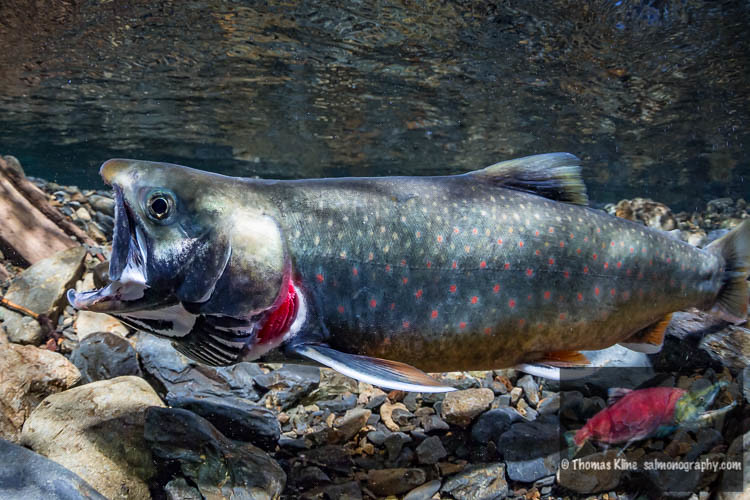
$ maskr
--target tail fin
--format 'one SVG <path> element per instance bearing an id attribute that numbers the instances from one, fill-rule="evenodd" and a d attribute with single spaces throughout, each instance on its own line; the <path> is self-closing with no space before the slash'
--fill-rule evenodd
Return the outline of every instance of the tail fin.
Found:
<path id="1" fill-rule="evenodd" d="M 722 285 L 712 311 L 726 319 L 735 323 L 741 323 L 747 320 L 748 306 L 748 285 L 747 281 L 750 270 L 750 220 L 745 220 L 735 229 L 709 245 L 706 249 L 723 257 L 726 264 Z"/>

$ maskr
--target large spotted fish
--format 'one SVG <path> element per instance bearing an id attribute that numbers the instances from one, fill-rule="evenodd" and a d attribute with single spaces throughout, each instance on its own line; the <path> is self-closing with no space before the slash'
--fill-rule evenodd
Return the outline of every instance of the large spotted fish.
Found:
<path id="1" fill-rule="evenodd" d="M 115 230 L 109 274 L 112 281 L 104 289 L 68 295 L 76 308 L 109 313 L 137 328 L 171 339 L 178 350 L 201 362 L 217 366 L 258 359 L 321 363 L 351 377 L 385 387 L 419 391 L 451 390 L 423 373 L 519 366 L 532 373 L 553 377 L 558 366 L 577 367 L 587 363 L 577 349 L 596 350 L 620 343 L 637 350 L 656 351 L 662 342 L 664 318 L 671 312 L 691 306 L 712 310 L 737 323 L 747 318 L 747 278 L 750 255 L 750 222 L 746 222 L 704 250 L 696 249 L 665 234 L 588 208 L 577 157 L 559 152 L 512 160 L 459 176 L 318 179 L 287 181 L 232 178 L 170 164 L 114 159 L 103 164 L 100 174 L 113 187 L 116 204 Z"/>

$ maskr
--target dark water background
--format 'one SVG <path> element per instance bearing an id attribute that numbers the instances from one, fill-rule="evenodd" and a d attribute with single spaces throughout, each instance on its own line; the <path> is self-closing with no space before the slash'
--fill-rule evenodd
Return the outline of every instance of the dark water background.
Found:
<path id="1" fill-rule="evenodd" d="M 515 156 L 565 150 L 581 156 L 591 196 L 600 203 L 644 194 L 688 211 L 720 196 L 748 197 L 750 92 L 750 2 L 692 1 L 591 1 L 415 2 L 390 0 L 353 2 L 76 0 L 54 1 L 0 1 L 0 153 L 17 155 L 29 174 L 84 187 L 100 187 L 96 166 L 113 156 L 171 161 L 230 174 L 285 178 L 355 175 L 436 174 L 463 172 Z"/>

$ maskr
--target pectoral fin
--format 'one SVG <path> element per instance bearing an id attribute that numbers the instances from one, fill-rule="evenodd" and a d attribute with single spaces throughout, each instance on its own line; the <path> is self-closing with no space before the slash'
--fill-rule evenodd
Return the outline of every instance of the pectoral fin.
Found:
<path id="1" fill-rule="evenodd" d="M 319 344 L 301 344 L 288 347 L 289 351 L 317 362 L 352 378 L 381 387 L 405 391 L 434 393 L 453 391 L 457 389 L 442 384 L 417 368 L 403 363 L 364 356 L 345 353 L 336 350 Z"/>

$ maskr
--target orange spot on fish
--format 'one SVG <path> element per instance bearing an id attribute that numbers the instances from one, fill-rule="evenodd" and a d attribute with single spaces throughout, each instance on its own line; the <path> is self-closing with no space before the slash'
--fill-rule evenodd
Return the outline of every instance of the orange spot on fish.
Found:
<path id="1" fill-rule="evenodd" d="M 454 261 L 452 263 L 452 269 L 456 269 L 457 267 L 457 263 L 458 262 Z"/>
<path id="2" fill-rule="evenodd" d="M 502 245 L 502 239 L 499 238 L 497 241 L 498 246 L 499 245 Z"/>
<path id="3" fill-rule="evenodd" d="M 570 239 L 573 239 L 574 238 L 574 234 L 572 233 L 570 233 L 569 236 Z"/>
<path id="4" fill-rule="evenodd" d="M 316 277 L 318 281 L 319 282 L 323 282 L 324 280 L 324 278 L 322 274 L 317 274 Z"/>
<path id="5" fill-rule="evenodd" d="M 401 260 L 400 265 L 402 266 L 406 266 L 406 260 Z"/>
<path id="6" fill-rule="evenodd" d="M 442 235 L 438 235 L 437 238 L 437 240 L 439 243 L 443 241 L 443 239 Z"/>
<path id="7" fill-rule="evenodd" d="M 420 231 L 416 231 L 416 238 L 420 238 L 421 237 L 421 233 Z"/>
<path id="8" fill-rule="evenodd" d="M 548 264 L 551 266 L 554 265 L 555 262 L 553 258 L 551 258 L 548 260 Z"/>
<path id="9" fill-rule="evenodd" d="M 371 299 L 370 302 L 370 306 L 371 308 L 375 308 L 377 305 L 377 301 L 375 299 Z"/>
<path id="10" fill-rule="evenodd" d="M 426 264 L 426 266 L 428 269 L 431 268 L 432 264 L 430 261 L 427 261 Z"/>
<path id="11" fill-rule="evenodd" d="M 613 241 L 611 241 L 610 246 L 613 247 L 615 246 L 615 242 Z"/>
<path id="12" fill-rule="evenodd" d="M 486 261 L 481 261 L 480 263 L 480 267 L 481 269 L 485 269 L 487 266 Z"/>
<path id="13" fill-rule="evenodd" d="M 519 241 L 519 246 L 521 249 L 524 245 L 524 242 L 523 241 Z"/>
<path id="14" fill-rule="evenodd" d="M 535 231 L 535 236 L 539 236 L 539 234 L 540 234 L 538 230 Z"/>
<path id="15" fill-rule="evenodd" d="M 610 295 L 614 297 L 616 295 L 616 291 L 614 288 L 610 290 Z"/>
<path id="16" fill-rule="evenodd" d="M 595 252 L 592 256 L 593 261 L 594 260 L 597 260 L 597 256 L 598 257 L 596 253 Z"/>
<path id="17" fill-rule="evenodd" d="M 630 247 L 629 250 L 631 254 L 634 253 L 635 249 L 632 247 Z"/>
<path id="18" fill-rule="evenodd" d="M 594 294 L 595 292 L 595 296 L 599 296 L 600 292 L 600 289 L 597 287 L 595 287 Z"/>
<path id="19" fill-rule="evenodd" d="M 554 233 L 554 228 L 552 227 L 549 228 L 549 232 L 550 234 Z"/>
<path id="20" fill-rule="evenodd" d="M 616 265 L 616 266 L 618 269 L 621 268 L 622 264 L 619 260 Z"/>
<path id="21" fill-rule="evenodd" d="M 576 253 L 580 255 L 581 254 L 581 250 L 582 249 L 578 248 L 576 249 Z"/>
<path id="22" fill-rule="evenodd" d="M 357 276 L 358 274 L 358 270 L 355 266 L 353 269 L 352 267 L 352 272 L 353 276 Z"/>
<path id="23" fill-rule="evenodd" d="M 529 268 L 527 268 L 526 271 L 526 275 L 530 277 L 531 276 L 533 275 L 533 269 Z"/>
<path id="24" fill-rule="evenodd" d="M 564 278 L 568 279 L 570 276 L 570 275 L 569 271 L 565 270 L 563 273 Z"/>
<path id="25" fill-rule="evenodd" d="M 405 277 L 403 279 L 402 277 L 402 282 L 405 286 L 408 282 L 408 278 L 406 277 Z"/>
<path id="26" fill-rule="evenodd" d="M 464 322 L 460 322 L 459 324 L 459 328 L 462 329 L 464 329 L 466 327 L 466 323 Z"/>
<path id="27" fill-rule="evenodd" d="M 410 324 L 408 321 L 404 321 L 402 324 L 402 325 L 404 329 L 408 329 Z"/>
<path id="28" fill-rule="evenodd" d="M 544 294 L 544 298 L 545 300 L 549 300 L 551 296 L 551 292 L 549 291 L 545 291 Z"/>
<path id="29" fill-rule="evenodd" d="M 559 244 L 559 245 L 562 249 L 565 245 L 565 242 L 564 241 L 560 241 Z"/>
<path id="30" fill-rule="evenodd" d="M 386 272 L 390 272 L 391 271 L 391 267 L 390 264 L 386 264 L 385 269 Z"/>
<path id="31" fill-rule="evenodd" d="M 471 299 L 471 303 L 474 304 L 476 304 L 478 302 L 478 298 L 477 296 L 473 296 Z"/>
<path id="32" fill-rule="evenodd" d="M 449 290 L 451 293 L 455 293 L 457 289 L 456 285 L 450 285 Z"/>
<path id="33" fill-rule="evenodd" d="M 492 330 L 488 327 L 487 326 L 484 330 L 485 335 L 490 335 L 491 331 Z"/>
<path id="34" fill-rule="evenodd" d="M 438 317 L 438 312 L 437 310 L 434 310 L 431 312 L 431 316 L 433 319 Z"/>
<path id="35" fill-rule="evenodd" d="M 343 314 L 345 311 L 345 309 L 343 305 L 339 305 L 337 309 L 340 314 Z"/>
<path id="36" fill-rule="evenodd" d="M 584 237 L 584 242 L 588 242 L 589 240 L 587 236 Z"/>
<path id="37" fill-rule="evenodd" d="M 588 274 L 589 270 L 588 271 L 588 266 L 584 266 L 583 271 L 584 274 Z"/>
<path id="38" fill-rule="evenodd" d="M 395 303 L 391 303 L 390 305 L 390 309 L 393 310 L 394 310 L 396 305 Z"/>
<path id="39" fill-rule="evenodd" d="M 539 256 L 540 254 L 541 256 L 541 252 L 538 248 L 536 251 L 535 249 L 535 255 Z"/>
<path id="40" fill-rule="evenodd" d="M 453 230 L 454 234 L 458 234 L 459 233 L 459 229 L 456 227 L 455 226 Z"/>
<path id="41" fill-rule="evenodd" d="M 500 290 L 500 286 L 499 284 L 495 284 L 493 288 L 493 292 L 496 293 L 498 293 Z"/>
<path id="42" fill-rule="evenodd" d="M 583 301 L 583 295 L 582 293 L 578 293 L 577 296 L 578 301 Z"/>
<path id="43" fill-rule="evenodd" d="M 561 320 L 565 320 L 567 315 L 565 314 L 567 313 L 560 313 L 559 315 L 559 319 Z"/>
<path id="44" fill-rule="evenodd" d="M 473 234 L 476 235 L 478 234 L 478 230 L 477 228 L 473 228 L 472 231 Z"/>
<path id="45" fill-rule="evenodd" d="M 422 289 L 420 289 L 416 291 L 415 295 L 417 299 L 421 298 L 423 293 Z"/>
<path id="46" fill-rule="evenodd" d="M 605 268 L 603 269 L 608 269 L 608 264 L 606 261 L 603 266 Z"/>
<path id="47" fill-rule="evenodd" d="M 508 306 L 511 308 L 514 308 L 516 305 L 516 301 L 512 299 L 511 298 L 508 302 Z"/>
<path id="48" fill-rule="evenodd" d="M 510 268 L 510 264 L 506 262 L 504 265 L 504 269 L 507 270 L 511 269 Z"/>

